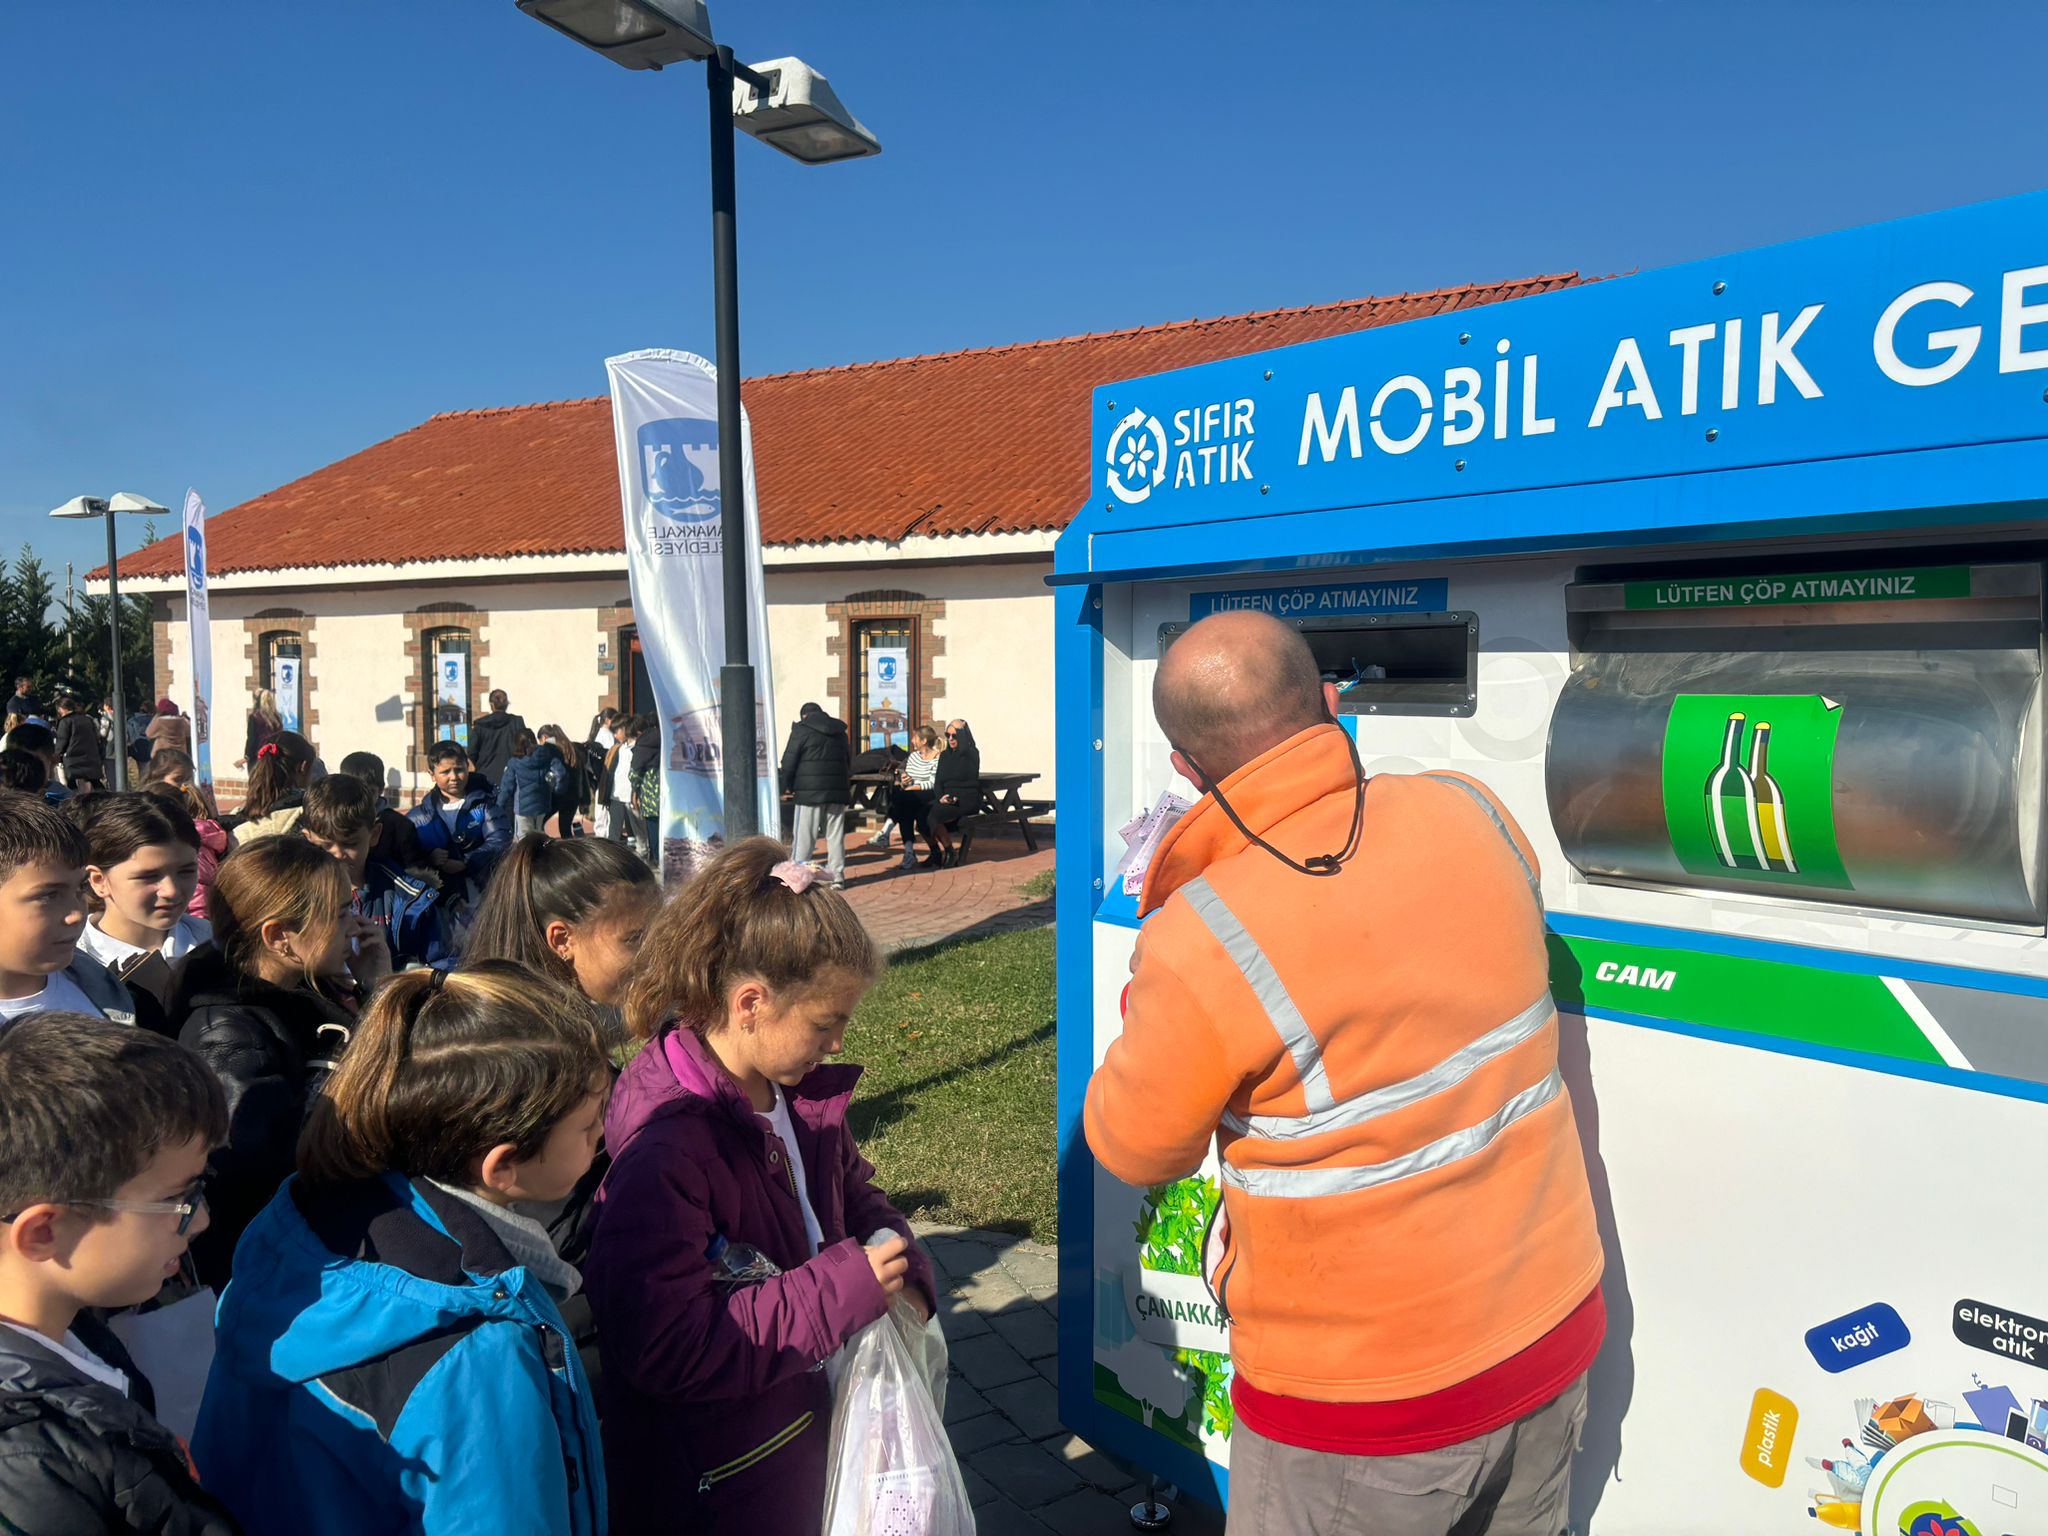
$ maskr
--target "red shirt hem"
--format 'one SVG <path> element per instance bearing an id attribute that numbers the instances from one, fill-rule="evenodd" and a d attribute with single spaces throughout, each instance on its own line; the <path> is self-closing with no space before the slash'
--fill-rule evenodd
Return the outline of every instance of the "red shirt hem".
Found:
<path id="1" fill-rule="evenodd" d="M 1393 1401 L 1330 1403 L 1264 1392 L 1238 1375 L 1233 1379 L 1232 1400 L 1237 1419 L 1265 1438 L 1289 1446 L 1337 1454 L 1387 1456 L 1436 1450 L 1476 1438 L 1521 1418 L 1557 1398 L 1590 1367 L 1604 1340 L 1606 1317 L 1603 1295 L 1597 1286 L 1577 1308 L 1547 1334 L 1507 1360 L 1467 1380 L 1426 1395 Z"/>

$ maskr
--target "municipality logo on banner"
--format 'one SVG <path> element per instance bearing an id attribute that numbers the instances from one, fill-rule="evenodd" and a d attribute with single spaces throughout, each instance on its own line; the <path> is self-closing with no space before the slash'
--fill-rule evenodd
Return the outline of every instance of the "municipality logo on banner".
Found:
<path id="1" fill-rule="evenodd" d="M 607 359 L 634 614 L 662 737 L 662 780 L 658 838 L 664 880 L 678 880 L 724 845 L 723 743 L 717 683 L 723 661 L 722 507 L 715 369 L 693 353 L 655 349 Z M 779 794 L 770 742 L 775 721 L 750 438 L 744 413 L 741 420 L 751 662 L 757 671 L 757 823 L 766 829 L 778 826 Z"/>
<path id="2" fill-rule="evenodd" d="M 212 786 L 210 754 L 211 718 L 210 614 L 208 593 L 204 504 L 195 489 L 188 489 L 183 509 L 188 641 L 192 670 L 192 744 L 197 782 L 206 789 Z"/>

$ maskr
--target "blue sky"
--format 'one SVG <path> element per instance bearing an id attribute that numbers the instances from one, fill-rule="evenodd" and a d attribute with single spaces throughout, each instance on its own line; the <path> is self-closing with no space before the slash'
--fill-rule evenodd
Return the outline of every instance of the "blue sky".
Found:
<path id="1" fill-rule="evenodd" d="M 873 3 L 711 0 L 717 33 L 748 60 L 795 53 L 822 70 L 885 144 L 880 160 L 810 170 L 743 138 L 739 146 L 743 356 L 751 374 L 1564 270 L 1622 272 L 2036 188 L 2046 180 L 2048 7 L 2026 1 L 1786 0 L 1337 3 Z M 139 491 L 175 508 L 189 483 L 218 511 L 444 410 L 600 394 L 606 354 L 656 344 L 712 351 L 703 71 L 631 74 L 579 49 L 498 0 L 94 0 L 0 5 L 0 550 L 30 539 L 56 567 L 98 558 L 98 527 L 48 523 L 44 512 L 78 492 Z"/>

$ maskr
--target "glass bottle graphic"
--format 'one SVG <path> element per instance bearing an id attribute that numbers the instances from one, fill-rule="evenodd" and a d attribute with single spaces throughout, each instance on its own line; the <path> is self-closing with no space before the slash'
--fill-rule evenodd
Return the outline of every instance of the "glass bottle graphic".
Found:
<path id="1" fill-rule="evenodd" d="M 1762 841 L 1758 824 L 1756 789 L 1740 758 L 1747 717 L 1741 712 L 1732 712 L 1727 719 L 1722 757 L 1705 784 L 1707 818 L 1719 860 L 1726 868 L 1763 868 L 1760 852 Z"/>
<path id="2" fill-rule="evenodd" d="M 1793 855 L 1782 793 L 1776 780 L 1770 775 L 1767 765 L 1771 725 L 1761 721 L 1755 726 L 1749 771 L 1754 794 L 1760 837 L 1758 848 L 1763 869 L 1797 874 L 1798 867 Z"/>

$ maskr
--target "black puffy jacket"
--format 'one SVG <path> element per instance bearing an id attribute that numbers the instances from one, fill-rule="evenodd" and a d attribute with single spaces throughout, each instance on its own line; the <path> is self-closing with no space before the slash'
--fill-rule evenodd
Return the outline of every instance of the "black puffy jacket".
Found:
<path id="1" fill-rule="evenodd" d="M 806 715 L 794 725 L 780 763 L 781 786 L 800 806 L 848 806 L 852 801 L 850 744 L 846 724 L 821 712 Z"/>
<path id="2" fill-rule="evenodd" d="M 495 784 L 499 782 L 506 764 L 510 759 L 513 737 L 526 726 L 523 718 L 515 714 L 492 712 L 477 719 L 471 728 L 469 752 L 474 769 Z"/>
<path id="3" fill-rule="evenodd" d="M 86 779 L 99 783 L 105 776 L 101 744 L 96 724 L 91 716 L 81 711 L 60 717 L 56 722 L 53 731 L 54 744 L 67 778 L 71 780 Z"/>
<path id="4" fill-rule="evenodd" d="M 209 943 L 187 955 L 171 1006 L 172 1017 L 181 1020 L 177 1038 L 204 1058 L 224 1085 L 230 1113 L 228 1140 L 212 1154 L 209 1165 L 210 1226 L 191 1246 L 201 1280 L 218 1288 L 227 1282 L 234 1244 L 294 1170 L 298 1139 L 308 1107 L 348 1042 L 355 1017 L 341 1004 L 308 986 L 283 988 L 237 970 Z"/>
<path id="5" fill-rule="evenodd" d="M 108 1533 L 145 1532 L 153 1536 L 235 1536 L 238 1528 L 223 1506 L 199 1489 L 178 1439 L 154 1418 L 152 1390 L 112 1333 L 87 1312 L 73 1324 L 75 1337 L 92 1353 L 130 1377 L 130 1397 L 82 1375 L 60 1357 L 12 1328 L 0 1328 L 0 1532 L 44 1536 L 104 1536 Z"/>
<path id="6" fill-rule="evenodd" d="M 970 731 L 964 730 L 940 755 L 935 771 L 936 818 L 950 826 L 980 809 L 980 756 Z"/>

